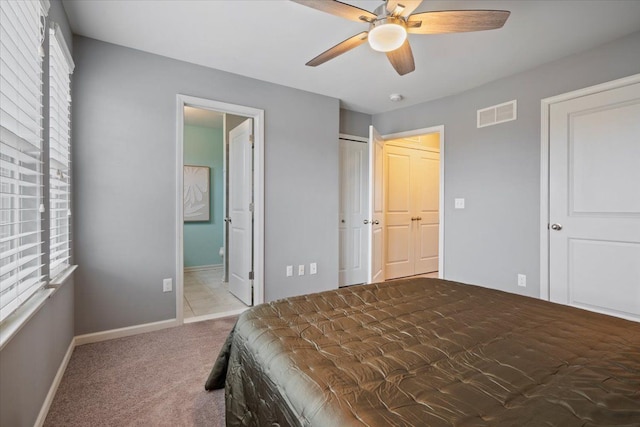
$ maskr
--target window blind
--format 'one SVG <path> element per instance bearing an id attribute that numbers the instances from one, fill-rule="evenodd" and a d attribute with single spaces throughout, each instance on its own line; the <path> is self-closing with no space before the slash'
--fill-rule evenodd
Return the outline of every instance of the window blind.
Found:
<path id="1" fill-rule="evenodd" d="M 70 78 L 74 65 L 72 59 L 58 25 L 57 24 L 50 28 L 49 45 L 49 163 L 50 168 L 49 185 L 50 225 L 49 275 L 52 279 L 69 266 L 70 254 L 70 217 L 71 213 L 70 174 L 70 109 L 71 103 Z"/>
<path id="2" fill-rule="evenodd" d="M 41 217 L 42 203 L 42 59 L 40 54 L 44 28 L 41 17 L 45 16 L 49 2 L 2 0 L 0 4 L 0 322 L 44 285 L 42 254 Z"/>

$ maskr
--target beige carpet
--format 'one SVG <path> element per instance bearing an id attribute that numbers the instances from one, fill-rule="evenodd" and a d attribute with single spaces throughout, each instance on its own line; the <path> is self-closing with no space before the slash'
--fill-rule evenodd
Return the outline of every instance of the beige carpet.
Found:
<path id="1" fill-rule="evenodd" d="M 55 397 L 45 422 L 46 426 L 224 426 L 224 389 L 206 393 L 203 387 L 208 374 L 228 333 L 235 322 L 235 317 L 188 324 L 165 330 L 76 347 Z"/>

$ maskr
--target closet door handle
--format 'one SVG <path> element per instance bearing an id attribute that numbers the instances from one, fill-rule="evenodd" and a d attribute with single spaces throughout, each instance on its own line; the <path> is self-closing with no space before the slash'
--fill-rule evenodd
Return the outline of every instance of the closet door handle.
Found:
<path id="1" fill-rule="evenodd" d="M 372 220 L 372 224 L 377 225 L 379 224 L 379 221 L 378 220 L 374 220 L 373 222 Z"/>

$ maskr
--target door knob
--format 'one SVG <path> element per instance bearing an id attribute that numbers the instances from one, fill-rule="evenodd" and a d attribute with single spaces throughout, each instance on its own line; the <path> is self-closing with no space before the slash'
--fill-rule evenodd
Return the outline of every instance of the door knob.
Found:
<path id="1" fill-rule="evenodd" d="M 225 217 L 224 220 L 225 223 L 229 223 L 230 224 L 232 222 L 230 217 Z"/>
<path id="2" fill-rule="evenodd" d="M 344 218 L 342 221 L 341 219 L 341 223 L 345 223 L 345 222 Z"/>
<path id="3" fill-rule="evenodd" d="M 378 220 L 374 220 L 373 222 L 372 220 L 372 224 L 377 225 L 379 224 L 379 221 Z"/>
<path id="4" fill-rule="evenodd" d="M 365 224 L 369 224 L 369 220 L 367 219 L 366 219 L 362 222 Z"/>
<path id="5" fill-rule="evenodd" d="M 417 218 L 418 221 L 422 220 L 422 219 L 419 215 Z"/>
<path id="6" fill-rule="evenodd" d="M 550 228 L 554 230 L 559 231 L 562 229 L 562 225 L 558 223 L 553 223 L 555 224 L 552 224 Z"/>

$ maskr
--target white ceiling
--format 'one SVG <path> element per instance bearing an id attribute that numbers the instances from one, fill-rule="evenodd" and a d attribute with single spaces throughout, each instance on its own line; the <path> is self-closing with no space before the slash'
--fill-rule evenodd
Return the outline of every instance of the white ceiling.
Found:
<path id="1" fill-rule="evenodd" d="M 367 25 L 342 19 L 286 0 L 201 1 L 178 0 L 63 0 L 74 33 L 100 40 L 340 99 L 344 108 L 373 114 L 448 96 L 574 53 L 588 49 L 640 30 L 640 1 L 636 0 L 465 0 L 453 1 L 425 0 L 417 11 L 464 9 L 510 9 L 511 15 L 502 29 L 482 32 L 438 35 L 409 35 L 417 70 L 404 76 L 396 74 L 384 54 L 374 51 L 366 44 L 313 69 L 304 65 L 311 58 L 354 34 L 367 29 Z M 382 1 L 346 1 L 351 4 L 373 11 Z M 401 103 L 393 103 L 388 99 L 391 93 L 400 93 L 405 97 Z"/>

